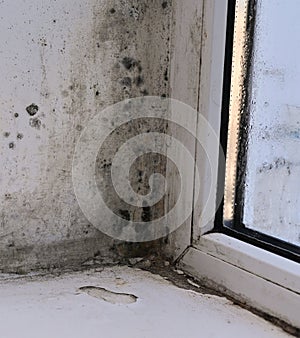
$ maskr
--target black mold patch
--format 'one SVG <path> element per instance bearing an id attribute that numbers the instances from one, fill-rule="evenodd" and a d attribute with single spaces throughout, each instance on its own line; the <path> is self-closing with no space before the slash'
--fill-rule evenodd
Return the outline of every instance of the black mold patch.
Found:
<path id="1" fill-rule="evenodd" d="M 136 60 L 130 57 L 124 57 L 121 62 L 124 67 L 128 70 L 132 70 L 135 67 L 139 65 L 139 62 Z"/>
<path id="2" fill-rule="evenodd" d="M 37 114 L 39 109 L 39 107 L 35 104 L 33 103 L 27 107 L 26 108 L 27 113 L 31 116 L 33 116 Z"/>
<path id="3" fill-rule="evenodd" d="M 119 211 L 119 215 L 124 219 L 128 221 L 130 220 L 130 214 L 128 210 L 124 210 L 120 209 Z"/>
<path id="4" fill-rule="evenodd" d="M 142 213 L 141 218 L 143 222 L 147 222 L 151 221 L 151 207 L 147 206 L 148 207 L 143 207 L 143 209 Z"/>
<path id="5" fill-rule="evenodd" d="M 168 68 L 167 68 L 164 73 L 164 80 L 167 81 L 168 81 Z"/>
<path id="6" fill-rule="evenodd" d="M 10 142 L 9 144 L 9 148 L 12 149 L 16 148 L 15 147 L 15 146 L 14 142 Z"/>
<path id="7" fill-rule="evenodd" d="M 4 132 L 3 136 L 4 134 L 4 138 L 5 136 L 6 138 L 10 136 L 10 133 L 8 132 Z"/>
<path id="8" fill-rule="evenodd" d="M 18 133 L 17 135 L 17 139 L 21 140 L 21 139 L 24 137 L 22 133 Z"/>
<path id="9" fill-rule="evenodd" d="M 117 11 L 113 8 L 111 8 L 109 12 L 112 14 L 113 14 Z"/>
<path id="10" fill-rule="evenodd" d="M 16 112 L 14 115 L 15 118 L 18 118 L 19 116 L 18 112 L 17 114 Z"/>
<path id="11" fill-rule="evenodd" d="M 29 120 L 29 124 L 30 126 L 39 130 L 41 126 L 41 120 L 37 118 L 32 118 Z"/>
<path id="12" fill-rule="evenodd" d="M 168 5 L 167 1 L 164 1 L 162 4 L 162 8 L 165 9 Z"/>

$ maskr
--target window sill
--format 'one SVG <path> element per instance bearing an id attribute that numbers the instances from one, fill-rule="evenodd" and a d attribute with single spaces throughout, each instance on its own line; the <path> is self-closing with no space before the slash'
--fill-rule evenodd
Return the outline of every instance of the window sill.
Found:
<path id="1" fill-rule="evenodd" d="M 294 262 L 226 235 L 214 233 L 202 236 L 197 246 L 190 247 L 183 256 L 179 263 L 180 268 L 184 270 L 196 278 L 251 307 L 278 318 L 295 327 L 300 328 L 300 265 Z"/>

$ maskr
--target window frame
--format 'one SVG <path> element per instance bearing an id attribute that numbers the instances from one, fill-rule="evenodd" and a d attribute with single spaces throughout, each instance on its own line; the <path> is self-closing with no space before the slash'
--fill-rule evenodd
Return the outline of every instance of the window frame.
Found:
<path id="1" fill-rule="evenodd" d="M 245 233 L 238 232 L 232 227 L 224 226 L 223 217 L 223 204 L 216 211 L 216 218 L 210 224 L 202 224 L 200 215 L 193 215 L 191 242 L 177 261 L 179 267 L 205 284 L 216 289 L 249 308 L 274 320 L 283 326 L 290 325 L 296 334 L 300 334 L 300 291 L 298 287 L 300 283 L 300 265 L 288 257 L 284 257 L 272 243 L 262 242 L 258 235 L 252 237 Z M 214 0 L 204 0 L 202 45 L 201 52 L 201 64 L 199 92 L 199 111 L 205 113 L 207 119 L 215 129 L 221 130 L 220 139 L 222 145 L 226 150 L 227 134 L 227 128 L 219 128 L 228 125 L 230 88 L 231 70 L 231 56 L 233 36 L 233 23 L 232 8 L 235 8 L 235 0 L 222 1 Z M 225 177 L 223 168 L 219 168 L 218 174 L 218 184 L 215 188 L 216 194 L 223 194 Z M 205 180 L 202 195 L 206 194 Z M 202 163 L 204 169 L 207 164 Z"/>
<path id="2" fill-rule="evenodd" d="M 216 215 L 214 231 L 224 233 L 257 246 L 264 249 L 300 263 L 300 247 L 280 239 L 246 227 L 243 223 L 242 219 L 243 215 L 243 204 L 245 173 L 244 167 L 247 160 L 246 155 L 243 150 L 248 138 L 249 115 L 248 113 L 250 105 L 248 101 L 248 86 L 250 79 L 252 51 L 253 45 L 252 43 L 254 31 L 257 0 L 235 0 L 229 2 L 227 14 L 227 23 L 224 72 L 221 133 L 220 134 L 220 141 L 225 154 L 229 143 L 229 148 L 233 146 L 230 143 L 238 142 L 238 149 L 236 158 L 230 158 L 230 152 L 227 153 L 228 161 L 226 168 L 233 166 L 230 170 L 234 170 L 236 173 L 233 178 L 234 182 L 230 182 L 234 191 L 228 192 L 234 196 L 231 205 L 225 206 L 232 209 L 232 218 L 228 220 L 224 220 L 224 200 L 218 209 Z M 235 6 L 237 2 L 241 4 L 241 7 L 245 7 L 245 18 L 240 18 L 241 22 L 237 23 L 237 29 L 240 29 L 245 19 L 245 40 L 240 42 L 240 50 L 237 51 L 237 63 L 245 63 L 246 72 L 240 67 L 236 67 L 232 73 L 232 55 L 234 35 L 235 15 Z M 219 168 L 218 179 L 218 194 L 223 195 L 225 188 L 225 180 L 223 168 Z M 228 140 L 228 129 L 238 129 L 237 135 L 233 135 L 233 140 Z M 235 82 L 232 87 L 234 91 L 238 92 L 235 99 L 231 97 L 231 79 L 233 75 Z M 232 109 L 239 111 L 234 114 L 234 122 L 230 117 L 230 104 Z M 245 107 L 243 114 L 239 112 Z"/>

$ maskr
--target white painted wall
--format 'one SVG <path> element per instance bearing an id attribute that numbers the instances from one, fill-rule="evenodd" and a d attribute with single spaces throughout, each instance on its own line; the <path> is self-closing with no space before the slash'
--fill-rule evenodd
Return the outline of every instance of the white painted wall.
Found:
<path id="1" fill-rule="evenodd" d="M 254 42 L 254 53 L 252 65 L 250 134 L 248 154 L 246 185 L 244 222 L 248 227 L 299 245 L 300 241 L 300 196 L 299 192 L 300 162 L 299 148 L 300 144 L 300 98 L 299 93 L 300 65 L 299 61 L 300 49 L 300 22 L 298 16 L 300 9 L 300 2 L 296 0 L 281 1 L 258 0 Z"/>
<path id="2" fill-rule="evenodd" d="M 26 267 L 47 267 L 81 263 L 90 258 L 96 258 L 101 262 L 109 262 L 140 248 L 120 244 L 91 226 L 80 210 L 74 195 L 71 179 L 71 167 L 75 144 L 85 123 L 102 109 L 125 98 L 146 95 L 168 95 L 168 82 L 165 78 L 168 71 L 171 1 L 146 1 L 124 0 L 120 1 L 106 0 L 50 0 L 46 1 L 30 0 L 5 0 L 0 2 L 0 108 L 1 166 L 0 187 L 1 191 L 0 238 L 0 270 L 15 270 Z M 133 58 L 142 66 L 138 73 L 144 81 L 137 85 L 133 81 L 137 74 L 125 67 L 122 61 L 127 57 Z M 40 108 L 35 116 L 30 116 L 25 108 L 34 103 Z M 128 77 L 132 79 L 132 85 L 126 85 L 122 80 Z"/>

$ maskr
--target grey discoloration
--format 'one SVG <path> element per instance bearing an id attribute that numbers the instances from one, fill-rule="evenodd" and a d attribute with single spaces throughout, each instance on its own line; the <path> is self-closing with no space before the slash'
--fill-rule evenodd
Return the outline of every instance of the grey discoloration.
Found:
<path id="1" fill-rule="evenodd" d="M 286 168 L 289 175 L 291 169 L 290 169 L 294 164 L 287 160 L 283 158 L 278 158 L 271 163 L 264 163 L 262 167 L 258 168 L 258 172 L 260 173 L 269 171 L 273 169 L 275 169 Z"/>
<path id="2" fill-rule="evenodd" d="M 165 80 L 165 71 L 169 66 L 170 60 L 171 0 L 166 7 L 162 1 L 132 0 L 125 1 L 93 0 L 83 3 L 79 0 L 58 2 L 55 6 L 49 7 L 37 0 L 33 0 L 31 16 L 35 19 L 35 24 L 22 20 L 22 29 L 17 36 L 14 32 L 20 21 L 11 11 L 3 9 L 2 16 L 8 18 L 11 26 L 4 27 L 4 33 L 15 39 L 12 57 L 16 57 L 16 68 L 9 62 L 4 65 L 8 70 L 4 75 L 11 80 L 16 73 L 17 77 L 8 87 L 2 82 L 1 91 L 7 100 L 2 109 L 8 112 L 19 112 L 19 119 L 11 121 L 14 114 L 7 114 L 4 137 L 11 137 L 24 153 L 12 152 L 8 145 L 11 140 L 5 139 L 3 160 L 6 165 L 3 173 L 6 184 L 0 188 L 12 197 L 8 199 L 2 196 L 3 207 L 0 214 L 0 271 L 20 272 L 32 269 L 46 269 L 51 270 L 65 266 L 77 267 L 89 259 L 95 259 L 102 264 L 117 262 L 128 256 L 143 256 L 153 251 L 159 252 L 164 240 L 148 243 L 122 243 L 105 235 L 91 225 L 79 208 L 72 186 L 72 160 L 76 143 L 88 121 L 104 108 L 123 99 L 144 95 L 169 95 L 169 82 Z M 150 126 L 145 124 L 142 128 L 134 123 L 114 134 L 105 148 L 99 150 L 96 174 L 107 202 L 120 217 L 136 220 L 156 218 L 164 212 L 165 206 L 163 200 L 152 210 L 129 208 L 117 199 L 106 179 L 111 168 L 112 158 L 117 146 L 140 130 L 164 130 L 165 125 L 157 123 Z M 148 191 L 149 174 L 157 171 L 164 174 L 166 162 L 163 158 L 154 159 L 145 156 L 133 166 L 131 176 L 132 187 L 142 194 Z M 20 99 L 25 97 L 30 100 L 27 104 Z M 18 88 L 12 94 L 7 88 Z M 15 247 L 6 248 L 13 241 Z M 18 69 L 25 69 L 21 74 Z M 11 1 L 3 0 L 9 5 Z M 2 232 L 8 236 L 1 237 Z M 101 182 L 100 177 L 106 178 Z"/>
<path id="3" fill-rule="evenodd" d="M 121 84 L 124 86 L 131 87 L 132 83 L 132 81 L 130 77 L 125 77 L 121 80 Z"/>
<path id="4" fill-rule="evenodd" d="M 139 68 L 141 72 L 141 69 L 140 62 L 131 57 L 124 57 L 121 62 L 124 67 L 128 70 L 132 70 L 136 67 L 140 67 Z"/>
<path id="5" fill-rule="evenodd" d="M 30 126 L 39 130 L 41 127 L 42 123 L 40 119 L 38 118 L 32 118 L 29 120 L 29 124 Z"/>

